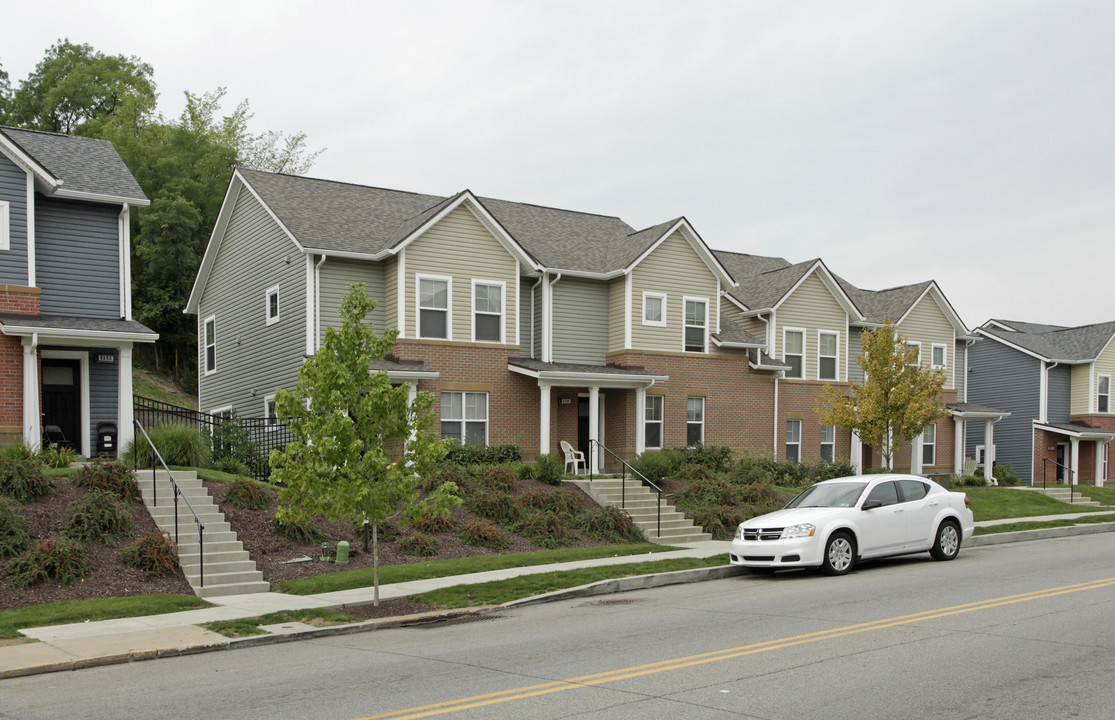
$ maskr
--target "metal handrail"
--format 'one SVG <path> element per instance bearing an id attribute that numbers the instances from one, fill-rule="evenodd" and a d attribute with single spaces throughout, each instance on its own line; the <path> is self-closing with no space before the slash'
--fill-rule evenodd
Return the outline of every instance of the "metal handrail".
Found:
<path id="1" fill-rule="evenodd" d="M 1068 483 L 1070 491 L 1070 505 L 1073 501 L 1076 471 L 1071 468 L 1052 459 L 1048 458 L 1043 458 L 1043 481 L 1042 488 L 1046 490 L 1046 480 L 1048 464 L 1052 463 L 1055 467 L 1059 467 L 1068 471 Z"/>
<path id="2" fill-rule="evenodd" d="M 626 509 L 625 504 L 626 474 L 629 469 L 642 483 L 653 489 L 657 494 L 657 523 L 656 534 L 659 539 L 661 538 L 661 519 L 662 497 L 664 491 L 608 448 L 594 438 L 589 440 L 590 453 L 594 453 L 594 446 L 605 451 L 621 464 L 622 468 L 621 477 L 621 508 Z M 590 459 L 588 463 L 590 484 L 593 479 L 593 464 Z"/>
<path id="3" fill-rule="evenodd" d="M 175 545 L 179 545 L 178 501 L 180 495 L 194 517 L 195 523 L 198 527 L 199 549 L 199 586 L 204 588 L 204 524 L 182 491 L 169 468 L 142 425 L 138 420 L 133 419 L 133 426 L 141 433 L 151 449 L 153 457 L 152 464 L 152 503 L 154 507 L 158 507 L 156 477 L 156 469 L 155 458 L 167 473 L 174 490 Z"/>

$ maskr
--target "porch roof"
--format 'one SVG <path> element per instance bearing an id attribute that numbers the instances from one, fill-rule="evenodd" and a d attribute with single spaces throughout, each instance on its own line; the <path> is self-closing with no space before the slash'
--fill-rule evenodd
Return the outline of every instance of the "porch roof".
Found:
<path id="1" fill-rule="evenodd" d="M 1042 423 L 1034 420 L 1033 427 L 1039 429 L 1085 440 L 1092 440 L 1109 441 L 1115 439 L 1115 432 L 1109 431 L 1079 423 Z"/>
<path id="2" fill-rule="evenodd" d="M 651 373 L 640 367 L 627 367 L 611 365 L 592 365 L 572 363 L 549 363 L 527 358 L 508 358 L 508 370 L 514 372 L 538 379 L 540 383 L 570 386 L 582 386 L 593 385 L 601 387 L 626 388 L 648 387 L 656 382 L 668 381 L 668 376 Z"/>
<path id="3" fill-rule="evenodd" d="M 155 342 L 160 335 L 140 323 L 132 320 L 46 315 L 32 315 L 0 313 L 0 332 L 6 335 L 20 337 L 37 336 L 39 344 L 55 344 L 94 346 L 99 345 L 114 346 L 121 342 Z"/>
<path id="4" fill-rule="evenodd" d="M 382 370 L 386 372 L 391 381 L 414 381 L 428 379 L 434 379 L 440 377 L 439 371 L 426 368 L 422 362 L 411 362 L 401 361 L 391 358 L 386 358 L 380 361 L 372 360 L 371 369 L 377 372 Z"/>
<path id="5" fill-rule="evenodd" d="M 946 405 L 951 415 L 967 420 L 993 420 L 997 422 L 1002 419 L 1011 415 L 1011 413 L 1003 410 L 973 403 L 951 403 Z"/>

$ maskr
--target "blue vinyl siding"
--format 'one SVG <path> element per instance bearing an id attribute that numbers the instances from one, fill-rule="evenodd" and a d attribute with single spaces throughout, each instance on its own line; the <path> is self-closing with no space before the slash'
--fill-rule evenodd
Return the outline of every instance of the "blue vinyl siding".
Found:
<path id="1" fill-rule="evenodd" d="M 36 249 L 37 283 L 41 290 L 41 312 L 45 314 L 108 318 L 120 317 L 118 207 L 52 200 L 36 195 Z"/>
<path id="2" fill-rule="evenodd" d="M 24 286 L 28 284 L 28 278 L 26 258 L 27 204 L 27 177 L 26 172 L 0 153 L 0 200 L 9 203 L 9 250 L 0 252 L 0 284 L 7 284 Z"/>
<path id="3" fill-rule="evenodd" d="M 101 422 L 117 423 L 118 406 L 117 401 L 119 370 L 118 364 L 105 364 L 94 362 L 98 354 L 111 354 L 117 357 L 117 349 L 91 349 L 89 362 L 90 390 L 90 453 L 95 456 L 97 445 L 97 425 Z"/>
<path id="4" fill-rule="evenodd" d="M 997 464 L 1010 464 L 1024 484 L 1032 481 L 1032 449 L 1033 435 L 1032 422 L 1039 417 L 1041 361 L 990 339 L 985 339 L 971 346 L 968 353 L 968 401 L 974 403 L 1008 411 L 1013 414 L 994 425 L 994 440 Z M 980 422 L 968 422 L 967 427 L 966 457 L 975 457 L 975 447 L 984 443 L 984 424 Z"/>

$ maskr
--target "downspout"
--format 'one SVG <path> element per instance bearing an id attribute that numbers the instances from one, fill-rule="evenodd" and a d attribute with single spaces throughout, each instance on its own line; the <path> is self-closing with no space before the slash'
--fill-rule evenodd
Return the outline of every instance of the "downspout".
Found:
<path id="1" fill-rule="evenodd" d="M 530 355 L 531 359 L 537 359 L 535 344 L 535 292 L 543 281 L 545 275 L 541 275 L 531 289 L 530 335 Z"/>
<path id="2" fill-rule="evenodd" d="M 773 405 L 774 409 L 773 418 L 773 433 L 774 443 L 773 449 L 775 461 L 779 460 L 778 459 L 779 435 L 778 431 L 779 399 L 779 377 L 777 374 L 774 379 L 774 400 Z M 780 373 L 785 371 L 778 371 Z"/>
<path id="3" fill-rule="evenodd" d="M 315 307 L 314 332 L 314 350 L 316 355 L 316 350 L 320 347 L 321 339 L 320 312 L 320 269 L 326 260 L 327 256 L 323 254 L 314 268 L 314 303 Z"/>
<path id="4" fill-rule="evenodd" d="M 120 306 L 122 319 L 131 320 L 132 316 L 130 286 L 130 207 L 128 203 L 123 203 L 121 211 L 118 217 L 118 227 L 120 247 L 120 269 L 119 273 L 120 291 Z M 29 276 L 33 277 L 35 273 L 34 262 L 29 255 Z"/>

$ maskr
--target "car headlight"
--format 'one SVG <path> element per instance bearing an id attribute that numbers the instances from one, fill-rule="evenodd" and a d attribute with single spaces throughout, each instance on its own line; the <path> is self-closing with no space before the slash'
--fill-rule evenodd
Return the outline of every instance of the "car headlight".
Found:
<path id="1" fill-rule="evenodd" d="M 735 534 L 735 538 L 739 540 L 743 540 L 744 530 L 742 524 L 738 526 Z"/>
<path id="2" fill-rule="evenodd" d="M 813 536 L 816 528 L 811 524 L 799 524 L 784 528 L 781 535 L 781 539 L 789 539 L 794 538 L 809 537 Z"/>

